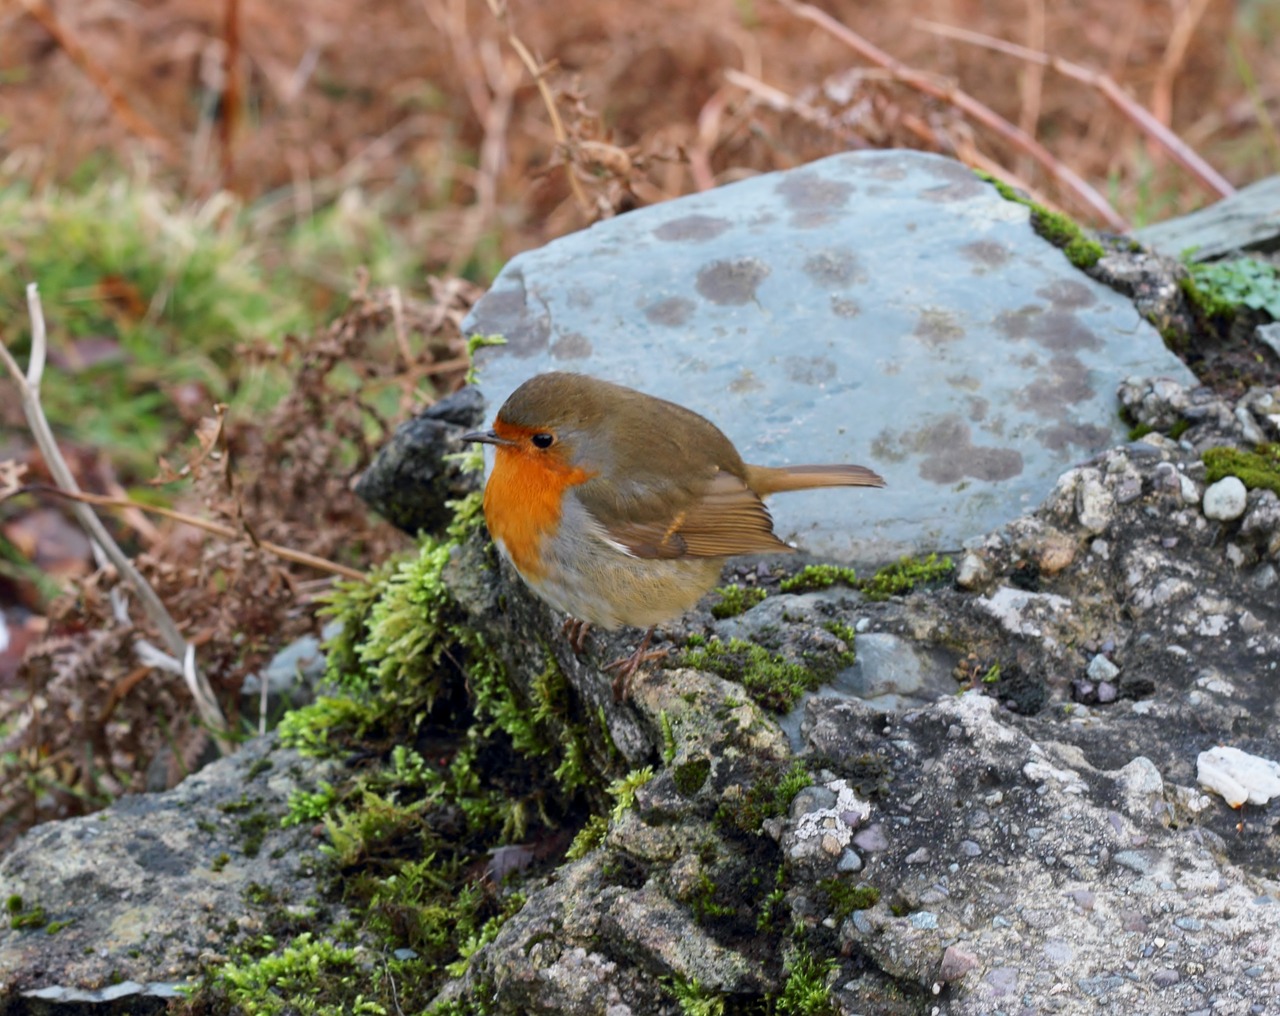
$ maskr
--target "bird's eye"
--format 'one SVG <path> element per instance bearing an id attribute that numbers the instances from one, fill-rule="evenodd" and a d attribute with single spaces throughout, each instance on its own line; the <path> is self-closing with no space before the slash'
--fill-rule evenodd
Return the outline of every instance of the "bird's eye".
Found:
<path id="1" fill-rule="evenodd" d="M 552 446 L 555 441 L 554 435 L 547 433 L 537 433 L 532 436 L 531 441 L 536 448 L 542 449 L 546 449 Z"/>

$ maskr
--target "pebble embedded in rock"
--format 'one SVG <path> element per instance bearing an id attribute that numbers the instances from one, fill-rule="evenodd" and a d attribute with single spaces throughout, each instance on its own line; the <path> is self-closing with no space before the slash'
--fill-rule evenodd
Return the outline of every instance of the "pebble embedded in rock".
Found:
<path id="1" fill-rule="evenodd" d="M 1205 490 L 1203 498 L 1203 510 L 1206 517 L 1220 521 L 1233 521 L 1243 516 L 1247 503 L 1247 491 L 1242 481 L 1234 476 L 1227 476 L 1211 485 Z"/>
<path id="2" fill-rule="evenodd" d="M 1234 808 L 1246 802 L 1261 806 L 1280 795 L 1280 763 L 1227 746 L 1216 746 L 1197 757 L 1197 780 L 1205 788 L 1218 793 Z"/>
<path id="3" fill-rule="evenodd" d="M 1090 679 L 1096 682 L 1111 681 L 1119 674 L 1120 668 L 1104 655 L 1098 654 L 1093 657 L 1088 666 L 1087 673 Z"/>

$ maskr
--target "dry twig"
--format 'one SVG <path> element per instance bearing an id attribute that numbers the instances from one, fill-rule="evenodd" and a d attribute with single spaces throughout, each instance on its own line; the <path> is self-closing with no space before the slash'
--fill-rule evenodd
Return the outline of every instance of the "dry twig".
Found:
<path id="1" fill-rule="evenodd" d="M 1203 186 L 1218 198 L 1229 196 L 1235 192 L 1235 188 L 1155 116 L 1126 93 L 1111 76 L 1028 48 L 967 30 L 932 22 L 917 20 L 916 25 L 933 33 L 978 45 L 1021 59 L 1047 66 L 1065 76 L 1093 87 L 1145 134 L 1167 152 L 1172 159 L 1186 170 Z"/>
<path id="2" fill-rule="evenodd" d="M 1004 140 L 1036 161 L 1045 172 L 1096 214 L 1109 228 L 1124 232 L 1128 227 L 1126 221 L 1094 188 L 1058 160 L 1041 144 L 984 104 L 959 89 L 953 84 L 905 65 L 817 7 L 799 0 L 782 0 L 783 6 L 798 16 L 815 24 L 868 60 L 888 70 L 895 80 L 922 93 L 948 103 L 994 132 Z"/>
<path id="3" fill-rule="evenodd" d="M 18 385 L 23 408 L 29 427 L 59 488 L 71 494 L 83 495 L 57 444 L 41 404 L 39 391 L 46 355 L 46 332 L 43 311 L 36 284 L 27 286 L 28 307 L 31 320 L 31 352 L 27 373 L 23 373 L 5 344 L 0 341 L 0 357 Z M 95 513 L 86 505 L 73 502 L 72 511 L 100 553 L 104 554 L 134 589 L 144 609 L 174 657 L 180 660 L 188 658 L 191 648 L 157 594 L 117 544 Z M 189 688 L 201 717 L 214 735 L 220 750 L 225 754 L 234 749 L 227 737 L 229 726 L 206 678 L 195 666 L 192 655 L 186 667 Z"/>
<path id="4" fill-rule="evenodd" d="M 168 138 L 133 106 L 108 73 L 87 51 L 74 35 L 60 21 L 44 0 L 19 0 L 27 12 L 43 27 L 72 62 L 103 94 L 117 117 L 129 132 L 154 144 L 166 158 L 171 160 L 176 156 Z"/>
<path id="5" fill-rule="evenodd" d="M 559 113 L 552 91 L 546 80 L 547 67 L 536 60 L 529 50 L 511 27 L 509 13 L 505 0 L 486 0 L 494 17 L 507 33 L 508 41 L 533 78 L 548 114 L 557 144 L 566 149 L 569 145 L 569 137 Z M 572 165 L 566 165 L 566 175 L 581 214 L 588 217 L 592 215 L 593 205 L 573 172 Z"/>

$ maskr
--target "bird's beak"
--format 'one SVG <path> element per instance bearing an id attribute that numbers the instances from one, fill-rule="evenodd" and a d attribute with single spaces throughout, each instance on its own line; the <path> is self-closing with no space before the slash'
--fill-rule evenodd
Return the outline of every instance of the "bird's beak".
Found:
<path id="1" fill-rule="evenodd" d="M 515 443 L 498 435 L 492 430 L 487 431 L 473 431 L 462 435 L 461 440 L 465 442 L 476 442 L 500 446 L 505 446 L 514 444 Z"/>

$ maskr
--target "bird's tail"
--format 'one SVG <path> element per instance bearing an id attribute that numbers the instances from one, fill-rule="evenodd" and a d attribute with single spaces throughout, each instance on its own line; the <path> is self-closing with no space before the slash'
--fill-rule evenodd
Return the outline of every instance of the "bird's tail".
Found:
<path id="1" fill-rule="evenodd" d="M 885 487 L 885 480 L 873 471 L 860 465 L 842 464 L 827 465 L 805 465 L 778 467 L 747 465 L 747 482 L 751 489 L 761 497 L 780 492 L 817 488 L 848 486 L 853 487 Z"/>

